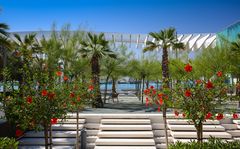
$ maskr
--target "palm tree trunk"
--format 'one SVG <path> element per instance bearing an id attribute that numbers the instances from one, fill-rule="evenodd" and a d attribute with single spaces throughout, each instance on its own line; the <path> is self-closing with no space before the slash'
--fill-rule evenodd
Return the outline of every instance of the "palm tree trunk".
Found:
<path id="1" fill-rule="evenodd" d="M 92 73 L 92 77 L 93 83 L 96 89 L 96 98 L 94 102 L 93 103 L 93 107 L 95 108 L 99 108 L 103 107 L 103 102 L 101 98 L 100 85 L 100 78 L 99 80 L 100 71 L 99 58 L 97 56 L 93 56 L 91 60 Z"/>
<path id="2" fill-rule="evenodd" d="M 169 88 L 169 75 L 168 60 L 168 52 L 166 48 L 163 48 L 162 61 L 162 68 L 163 84 L 163 89 L 165 88 Z M 164 127 L 166 142 L 167 149 L 168 147 L 168 140 L 167 125 L 167 120 L 166 113 L 167 107 L 164 103 L 163 113 Z"/>
<path id="3" fill-rule="evenodd" d="M 112 94 L 115 94 L 116 92 L 116 82 L 115 78 L 112 78 Z"/>
<path id="4" fill-rule="evenodd" d="M 106 102 L 107 89 L 108 81 L 110 76 L 108 75 L 106 79 L 105 85 L 104 98 L 104 105 Z"/>

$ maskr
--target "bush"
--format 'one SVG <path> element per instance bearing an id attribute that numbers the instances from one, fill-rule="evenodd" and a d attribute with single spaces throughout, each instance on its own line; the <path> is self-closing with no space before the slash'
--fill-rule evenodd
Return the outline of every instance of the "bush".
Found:
<path id="1" fill-rule="evenodd" d="M 169 147 L 169 149 L 240 149 L 240 141 L 235 140 L 235 141 L 230 142 L 221 140 L 222 139 L 210 138 L 207 142 L 199 143 L 197 141 L 193 141 L 188 143 L 183 143 L 178 141 L 177 143 L 173 144 L 172 143 Z"/>
<path id="2" fill-rule="evenodd" d="M 17 142 L 14 138 L 10 138 L 4 137 L 5 138 L 0 138 L 0 149 L 18 149 L 18 140 Z"/>

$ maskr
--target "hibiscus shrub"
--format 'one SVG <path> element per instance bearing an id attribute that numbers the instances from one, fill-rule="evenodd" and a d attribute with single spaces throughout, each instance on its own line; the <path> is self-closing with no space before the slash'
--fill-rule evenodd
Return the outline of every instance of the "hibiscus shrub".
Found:
<path id="1" fill-rule="evenodd" d="M 189 119 L 193 122 L 195 127 L 197 131 L 197 137 L 198 141 L 202 142 L 202 128 L 203 122 L 209 119 L 215 119 L 220 120 L 224 118 L 223 111 L 224 113 L 225 108 L 221 108 L 221 105 L 225 102 L 231 98 L 227 94 L 227 90 L 228 86 L 225 82 L 226 78 L 221 71 L 216 72 L 211 78 L 207 79 L 195 79 L 192 72 L 194 70 L 190 64 L 187 64 L 182 72 L 184 72 L 181 81 L 177 81 L 172 90 L 174 102 L 174 107 L 182 112 L 183 112 L 183 116 Z M 235 113 L 232 115 L 236 118 L 239 116 Z M 177 115 L 180 113 L 176 110 L 175 113 Z"/>

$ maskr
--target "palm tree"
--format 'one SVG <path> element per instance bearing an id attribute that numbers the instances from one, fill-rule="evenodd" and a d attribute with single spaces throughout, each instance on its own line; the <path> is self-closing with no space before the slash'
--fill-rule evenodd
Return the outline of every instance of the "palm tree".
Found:
<path id="1" fill-rule="evenodd" d="M 10 51 L 12 47 L 11 41 L 9 39 L 9 33 L 7 31 L 9 28 L 7 24 L 1 23 L 0 24 L 0 70 L 4 70 L 2 69 L 5 68 L 7 64 L 7 58 L 9 53 L 9 49 Z M 0 81 L 1 79 L 4 83 L 3 88 L 4 95 L 5 97 L 5 92 L 6 76 L 5 78 L 3 74 L 1 77 L 0 75 Z"/>
<path id="2" fill-rule="evenodd" d="M 80 47 L 80 52 L 82 52 L 83 57 L 89 56 L 88 57 L 90 58 L 92 78 L 93 82 L 94 85 L 97 90 L 96 91 L 97 96 L 95 100 L 97 100 L 93 103 L 93 107 L 103 107 L 103 102 L 101 98 L 100 85 L 100 79 L 99 81 L 100 75 L 100 61 L 103 57 L 107 56 L 106 57 L 116 58 L 116 55 L 111 51 L 109 46 L 109 42 L 104 39 L 104 34 L 102 33 L 98 34 L 100 35 L 94 34 L 90 33 L 87 33 L 87 39 L 83 41 L 80 42 L 81 48 Z"/>
<path id="3" fill-rule="evenodd" d="M 163 85 L 163 89 L 168 89 L 170 86 L 169 82 L 169 78 L 168 55 L 168 50 L 169 48 L 176 49 L 184 49 L 184 44 L 180 42 L 178 42 L 176 31 L 174 28 L 169 28 L 167 29 L 162 30 L 158 33 L 154 32 L 150 32 L 149 35 L 153 37 L 156 41 L 156 42 L 147 41 L 146 46 L 143 51 L 145 52 L 148 51 L 152 51 L 160 48 L 163 50 L 162 53 L 162 69 Z M 167 106 L 168 105 L 164 104 L 163 108 L 163 112 L 164 128 L 165 130 L 166 144 L 168 148 L 168 136 L 167 132 L 166 115 Z"/>

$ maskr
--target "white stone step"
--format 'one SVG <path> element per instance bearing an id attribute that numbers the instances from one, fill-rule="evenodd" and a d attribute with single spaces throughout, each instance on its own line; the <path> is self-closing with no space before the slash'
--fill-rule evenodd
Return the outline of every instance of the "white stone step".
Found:
<path id="1" fill-rule="evenodd" d="M 152 129 L 155 130 L 160 130 L 164 129 L 164 124 L 162 123 L 153 123 L 152 125 Z M 167 127 L 168 129 L 168 126 Z"/>
<path id="2" fill-rule="evenodd" d="M 45 145 L 45 139 L 43 138 L 23 138 L 19 140 L 19 144 L 24 145 Z M 76 141 L 76 139 L 74 138 L 53 138 L 52 141 L 54 145 L 74 145 Z"/>
<path id="3" fill-rule="evenodd" d="M 19 146 L 18 149 L 45 149 L 45 146 Z M 75 147 L 73 146 L 52 146 L 52 149 L 75 149 Z"/>
<path id="4" fill-rule="evenodd" d="M 103 138 L 149 138 L 153 137 L 153 132 L 151 131 L 101 131 L 98 133 L 98 137 Z"/>
<path id="5" fill-rule="evenodd" d="M 129 131 L 138 130 L 152 130 L 152 129 L 151 125 L 100 125 L 100 130 L 131 130 Z"/>
<path id="6" fill-rule="evenodd" d="M 58 120 L 58 124 L 63 124 L 61 123 L 66 124 L 76 124 L 77 123 L 77 119 L 73 119 L 68 118 L 64 119 L 60 120 L 62 119 Z M 86 120 L 84 119 L 79 119 L 79 124 L 85 124 L 86 122 Z"/>
<path id="7" fill-rule="evenodd" d="M 236 124 L 220 124 L 227 130 L 233 130 L 238 129 Z"/>
<path id="8" fill-rule="evenodd" d="M 155 145 L 155 143 L 153 139 L 108 139 L 98 138 L 95 143 L 97 147 L 99 145 L 101 146 L 106 145 L 104 146 L 114 145 L 112 146 L 118 145 L 116 146 L 121 145 L 125 145 L 125 146 L 129 145 L 133 146 L 131 145 L 144 146 Z"/>
<path id="9" fill-rule="evenodd" d="M 156 147 L 154 146 L 95 146 L 95 148 L 93 149 L 156 149 Z"/>
<path id="10" fill-rule="evenodd" d="M 194 124 L 190 121 L 192 120 L 186 119 L 169 119 L 168 121 L 167 119 L 167 123 L 170 125 L 181 125 Z M 217 125 L 221 123 L 220 122 L 216 120 L 205 120 L 207 121 L 202 124 L 211 125 L 215 125 L 213 124 Z"/>
<path id="11" fill-rule="evenodd" d="M 194 125 L 170 125 L 168 126 L 170 130 L 175 131 L 196 131 L 196 127 L 195 129 Z M 225 131 L 225 128 L 223 126 L 219 125 L 203 125 L 203 131 Z"/>
<path id="12" fill-rule="evenodd" d="M 154 139 L 156 144 L 160 143 L 158 144 L 162 143 L 165 143 L 166 141 L 165 137 L 155 137 Z M 168 137 L 168 142 L 171 143 L 173 142 L 173 138 L 172 137 Z"/>
<path id="13" fill-rule="evenodd" d="M 163 130 L 153 130 L 153 133 L 155 137 L 164 137 L 165 135 L 165 131 Z M 170 130 L 167 130 L 168 134 L 169 137 L 170 135 Z"/>
<path id="14" fill-rule="evenodd" d="M 240 125 L 240 120 L 233 120 L 233 123 Z"/>
<path id="15" fill-rule="evenodd" d="M 75 131 L 52 131 L 52 136 L 55 137 L 63 137 L 61 138 L 66 137 L 75 137 L 77 132 Z M 44 137 L 44 132 L 42 131 L 38 132 L 32 131 L 28 131 L 30 132 L 26 132 L 24 135 L 24 137 L 29 137 L 27 138 L 32 137 Z M 82 132 L 79 132 L 79 136 L 80 134 Z"/>
<path id="16" fill-rule="evenodd" d="M 240 137 L 240 130 L 228 130 L 230 131 L 226 131 L 234 137 Z"/>
<path id="17" fill-rule="evenodd" d="M 157 149 L 166 149 L 166 144 L 157 144 Z"/>
<path id="18" fill-rule="evenodd" d="M 187 132 L 171 131 L 170 134 L 171 132 L 172 137 L 177 138 L 190 138 L 188 139 L 192 138 L 195 139 L 193 138 L 197 138 L 197 133 L 195 132 Z M 231 134 L 230 134 L 226 132 L 203 132 L 203 138 L 210 138 L 210 136 L 218 138 L 230 138 L 232 137 Z"/>
<path id="19" fill-rule="evenodd" d="M 76 124 L 56 124 L 52 125 L 52 130 L 76 130 L 77 126 Z M 82 129 L 83 128 L 83 124 L 79 124 L 79 129 Z"/>
<path id="20" fill-rule="evenodd" d="M 101 122 L 103 124 L 135 124 L 133 125 L 142 124 L 151 124 L 151 121 L 148 119 L 102 119 Z"/>

